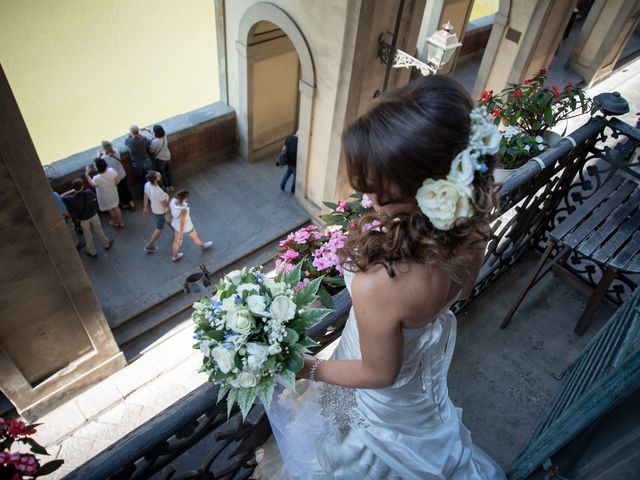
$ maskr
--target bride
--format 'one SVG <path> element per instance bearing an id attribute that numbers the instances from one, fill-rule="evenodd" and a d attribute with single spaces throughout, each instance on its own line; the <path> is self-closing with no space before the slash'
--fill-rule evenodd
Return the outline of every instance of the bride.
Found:
<path id="1" fill-rule="evenodd" d="M 327 362 L 308 355 L 299 376 L 310 381 L 299 382 L 295 392 L 282 391 L 267 411 L 288 478 L 321 479 L 505 479 L 499 466 L 472 442 L 470 434 L 461 421 L 461 410 L 455 408 L 448 396 L 447 376 L 456 337 L 456 320 L 449 308 L 454 301 L 470 296 L 483 256 L 495 202 L 492 168 L 501 137 L 485 112 L 473 107 L 472 99 L 456 81 L 446 76 L 428 76 L 377 99 L 372 108 L 343 133 L 343 154 L 352 188 L 370 195 L 376 214 L 363 217 L 357 228 L 351 230 L 341 255 L 346 269 L 345 281 L 354 303 L 337 349 Z M 267 452 L 254 474 L 259 478 L 277 478 L 278 455 Z"/>

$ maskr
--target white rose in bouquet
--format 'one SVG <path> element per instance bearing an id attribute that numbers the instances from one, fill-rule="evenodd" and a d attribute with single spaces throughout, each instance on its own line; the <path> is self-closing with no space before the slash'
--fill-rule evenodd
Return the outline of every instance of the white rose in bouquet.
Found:
<path id="1" fill-rule="evenodd" d="M 248 372 L 241 372 L 237 377 L 237 382 L 240 388 L 247 388 L 256 387 L 258 379 L 256 375 L 252 373 Z"/>
<path id="2" fill-rule="evenodd" d="M 277 296 L 282 294 L 286 291 L 287 287 L 286 283 L 282 282 L 277 282 L 269 278 L 265 278 L 264 282 L 265 288 L 266 286 L 273 296 Z"/>
<path id="3" fill-rule="evenodd" d="M 265 298 L 260 295 L 251 295 L 245 300 L 251 313 L 255 315 L 262 316 L 267 316 Z"/>
<path id="4" fill-rule="evenodd" d="M 271 316 L 276 320 L 281 321 L 287 321 L 293 319 L 296 313 L 296 304 L 288 298 L 284 296 L 278 296 L 273 299 L 270 309 Z"/>
<path id="5" fill-rule="evenodd" d="M 230 330 L 234 331 L 240 334 L 246 334 L 250 333 L 251 329 L 255 327 L 255 321 L 251 315 L 248 310 L 236 310 L 238 311 L 229 312 L 226 317 L 226 328 Z"/>
<path id="6" fill-rule="evenodd" d="M 245 283 L 242 284 L 237 287 L 237 294 L 241 296 L 242 296 L 244 292 L 259 292 L 259 286 L 255 284 Z"/>
<path id="7" fill-rule="evenodd" d="M 237 310 L 241 308 L 234 298 L 235 296 L 225 298 L 222 302 L 222 309 L 226 311 L 227 312 L 232 312 Z"/>
<path id="8" fill-rule="evenodd" d="M 241 284 L 242 278 L 242 271 L 240 270 L 235 270 L 226 275 L 226 278 L 228 278 L 232 284 L 237 286 Z"/>
<path id="9" fill-rule="evenodd" d="M 268 350 L 268 354 L 271 355 L 276 355 L 282 351 L 282 350 L 281 346 L 277 343 L 269 345 Z"/>
<path id="10" fill-rule="evenodd" d="M 267 346 L 265 344 L 253 343 L 251 342 L 246 344 L 247 358 L 247 364 L 249 368 L 253 370 L 257 370 L 261 368 L 265 361 L 267 360 L 268 354 Z"/>
<path id="11" fill-rule="evenodd" d="M 220 370 L 224 373 L 229 373 L 235 366 L 234 362 L 235 352 L 222 346 L 214 348 L 211 352 L 211 356 L 213 360 L 217 365 Z"/>

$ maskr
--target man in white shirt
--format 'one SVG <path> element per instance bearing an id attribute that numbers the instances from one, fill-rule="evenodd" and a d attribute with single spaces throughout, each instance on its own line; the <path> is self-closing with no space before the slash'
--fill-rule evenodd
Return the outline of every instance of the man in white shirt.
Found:
<path id="1" fill-rule="evenodd" d="M 156 227 L 149 241 L 143 250 L 148 253 L 154 253 L 159 250 L 154 244 L 160 236 L 166 222 L 165 215 L 168 210 L 169 204 L 169 195 L 157 184 L 161 179 L 161 174 L 156 171 L 150 171 L 147 177 L 147 181 L 144 186 L 143 215 L 149 216 L 149 203 L 156 223 Z"/>

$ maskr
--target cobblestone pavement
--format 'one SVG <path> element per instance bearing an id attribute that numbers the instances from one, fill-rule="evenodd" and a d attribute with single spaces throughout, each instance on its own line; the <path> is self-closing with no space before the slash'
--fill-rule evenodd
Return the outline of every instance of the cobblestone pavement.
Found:
<path id="1" fill-rule="evenodd" d="M 203 263 L 212 272 L 286 233 L 309 219 L 309 215 L 288 192 L 279 191 L 279 183 L 283 170 L 276 167 L 270 158 L 250 163 L 230 153 L 225 158 L 199 168 L 176 172 L 176 189 L 187 189 L 190 193 L 189 201 L 193 223 L 203 241 L 213 240 L 213 248 L 202 251 L 186 237 L 182 250 L 185 255 L 179 262 L 171 262 L 172 229 L 166 227 L 157 244 L 159 251 L 151 255 L 143 250 L 154 228 L 153 217 L 145 217 L 142 212 L 142 202 L 138 201 L 136 211 L 124 211 L 125 229 L 118 229 L 108 226 L 106 216 L 101 220 L 106 233 L 115 240 L 113 247 L 107 252 L 98 247 L 99 258 L 93 259 L 79 252 L 111 328 L 119 325 L 131 317 L 179 290 L 187 275 L 199 271 L 198 266 Z"/>

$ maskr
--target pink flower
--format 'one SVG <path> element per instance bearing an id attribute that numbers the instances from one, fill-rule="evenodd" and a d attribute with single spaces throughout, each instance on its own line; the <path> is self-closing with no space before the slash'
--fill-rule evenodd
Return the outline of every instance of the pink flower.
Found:
<path id="1" fill-rule="evenodd" d="M 347 201 L 341 200 L 340 199 L 338 207 L 336 209 L 337 212 L 344 213 L 348 207 Z"/>
<path id="2" fill-rule="evenodd" d="M 306 227 L 305 228 L 306 231 L 311 232 L 317 231 L 317 226 L 313 224 L 310 225 Z"/>
<path id="3" fill-rule="evenodd" d="M 280 256 L 285 260 L 295 260 L 297 257 L 298 259 L 299 254 L 297 251 L 290 249 Z"/>
<path id="4" fill-rule="evenodd" d="M 349 225 L 351 229 L 355 229 L 357 226 L 357 222 L 353 221 L 351 221 Z"/>
<path id="5" fill-rule="evenodd" d="M 289 242 L 294 240 L 294 233 L 292 232 L 288 234 L 286 241 L 288 241 Z"/>
<path id="6" fill-rule="evenodd" d="M 279 246 L 282 248 L 283 248 L 287 247 L 288 241 L 289 240 L 282 240 L 279 242 Z"/>
<path id="7" fill-rule="evenodd" d="M 366 194 L 364 194 L 362 199 L 362 203 L 361 203 L 363 208 L 371 208 L 373 207 L 373 203 L 369 196 Z"/>
<path id="8" fill-rule="evenodd" d="M 382 223 L 378 220 L 374 220 L 370 223 L 368 223 L 363 225 L 363 231 L 368 231 L 372 229 L 375 229 L 379 231 L 379 228 L 381 224 Z"/>
<path id="9" fill-rule="evenodd" d="M 286 264 L 287 263 L 279 259 L 275 261 L 275 272 L 278 273 L 282 270 L 283 270 Z"/>
<path id="10" fill-rule="evenodd" d="M 18 462 L 14 463 L 16 469 L 25 474 L 30 475 L 35 474 L 39 466 L 38 462 L 33 454 L 27 454 L 21 456 Z"/>
<path id="11" fill-rule="evenodd" d="M 295 267 L 293 264 L 289 263 L 285 263 L 284 268 L 286 273 L 288 273 L 292 271 Z"/>
<path id="12" fill-rule="evenodd" d="M 309 277 L 310 276 L 310 272 L 308 270 L 304 270 L 303 272 L 306 277 Z"/>
<path id="13" fill-rule="evenodd" d="M 296 290 L 299 290 L 309 283 L 309 279 L 308 278 L 304 278 L 302 281 L 298 282 L 298 283 L 296 286 Z"/>
<path id="14" fill-rule="evenodd" d="M 3 451 L 1 452 L 0 453 L 0 465 L 8 464 L 10 461 L 10 453 L 7 451 Z"/>
<path id="15" fill-rule="evenodd" d="M 306 244 L 309 239 L 310 235 L 309 231 L 305 229 L 303 229 L 297 231 L 294 236 L 294 241 L 299 244 Z"/>

